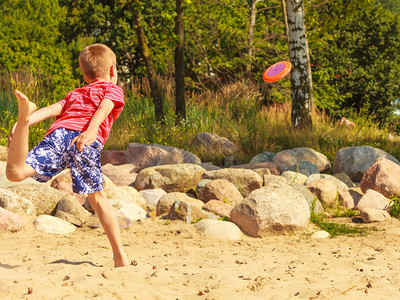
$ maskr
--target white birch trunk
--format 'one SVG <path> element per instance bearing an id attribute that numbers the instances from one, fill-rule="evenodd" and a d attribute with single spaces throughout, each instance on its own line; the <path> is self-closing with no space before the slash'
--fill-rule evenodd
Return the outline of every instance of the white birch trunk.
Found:
<path id="1" fill-rule="evenodd" d="M 293 66 L 291 73 L 292 105 L 292 110 L 291 117 L 292 125 L 296 128 L 301 128 L 312 129 L 311 108 L 311 97 L 308 79 L 308 70 L 307 66 L 308 62 L 307 53 L 307 43 L 304 22 L 304 15 L 303 0 L 287 0 L 287 9 L 289 32 L 289 53 L 291 62 Z"/>

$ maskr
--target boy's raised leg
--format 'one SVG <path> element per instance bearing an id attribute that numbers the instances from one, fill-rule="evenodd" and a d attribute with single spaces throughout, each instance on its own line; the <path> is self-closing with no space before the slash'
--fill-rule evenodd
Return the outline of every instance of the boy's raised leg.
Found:
<path id="1" fill-rule="evenodd" d="M 88 196 L 90 204 L 97 214 L 104 230 L 110 242 L 113 252 L 114 266 L 119 267 L 128 266 L 129 264 L 128 260 L 122 245 L 119 226 L 117 218 L 115 214 L 112 206 L 107 199 L 103 190 L 98 192 L 89 194 Z"/>
<path id="2" fill-rule="evenodd" d="M 36 173 L 33 168 L 25 163 L 29 148 L 28 142 L 29 132 L 29 123 L 31 115 L 36 109 L 36 105 L 27 98 L 24 94 L 17 90 L 14 91 L 18 101 L 18 119 L 12 139 L 9 145 L 8 158 L 7 160 L 6 173 L 7 178 L 12 181 L 20 181 L 29 177 Z"/>

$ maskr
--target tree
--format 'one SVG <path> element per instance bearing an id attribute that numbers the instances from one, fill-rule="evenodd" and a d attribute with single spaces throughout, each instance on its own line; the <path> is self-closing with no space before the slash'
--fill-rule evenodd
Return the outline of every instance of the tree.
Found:
<path id="1" fill-rule="evenodd" d="M 289 49 L 290 59 L 293 66 L 291 73 L 292 97 L 292 111 L 291 115 L 292 125 L 296 128 L 303 128 L 311 130 L 312 128 L 311 109 L 310 92 L 308 79 L 307 58 L 307 43 L 304 24 L 304 15 L 303 0 L 288 0 L 287 4 L 287 8 L 289 32 Z"/>
<path id="2" fill-rule="evenodd" d="M 175 33 L 177 37 L 178 41 L 175 50 L 175 89 L 176 111 L 176 121 L 178 122 L 186 119 L 185 91 L 185 84 L 184 77 L 185 79 L 184 52 L 184 0 L 176 0 L 176 6 L 175 29 Z"/>

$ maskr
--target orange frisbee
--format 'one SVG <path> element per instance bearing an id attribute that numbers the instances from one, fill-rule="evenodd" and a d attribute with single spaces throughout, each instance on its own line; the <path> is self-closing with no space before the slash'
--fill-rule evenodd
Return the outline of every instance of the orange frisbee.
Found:
<path id="1" fill-rule="evenodd" d="M 277 63 L 276 63 L 268 68 L 264 73 L 263 76 L 263 80 L 266 82 L 274 82 L 279 80 L 283 78 L 288 75 L 291 70 L 292 66 L 292 64 L 288 61 L 282 61 Z"/>

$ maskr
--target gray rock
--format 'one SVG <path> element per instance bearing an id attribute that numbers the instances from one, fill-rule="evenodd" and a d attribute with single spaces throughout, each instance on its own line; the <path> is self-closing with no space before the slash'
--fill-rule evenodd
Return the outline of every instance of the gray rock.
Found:
<path id="1" fill-rule="evenodd" d="M 243 232 L 252 237 L 265 237 L 271 232 L 286 232 L 306 228 L 308 224 L 310 216 L 310 210 L 302 194 L 298 192 L 285 183 L 275 181 L 266 186 L 258 189 L 250 193 L 248 197 L 232 209 L 230 216 L 230 220 L 240 227 Z"/>
<path id="2" fill-rule="evenodd" d="M 195 228 L 199 231 L 219 239 L 229 240 L 233 241 L 240 240 L 243 235 L 241 231 L 237 226 L 237 225 L 231 222 L 222 221 L 210 219 L 206 219 L 200 221 L 196 223 Z"/>
<path id="3" fill-rule="evenodd" d="M 316 165 L 309 161 L 303 161 L 291 166 L 288 170 L 303 174 L 307 176 L 309 176 L 313 174 L 318 174 L 320 173 L 319 169 Z"/>
<path id="4" fill-rule="evenodd" d="M 330 163 L 326 156 L 310 148 L 306 148 L 295 148 L 282 151 L 278 153 L 274 156 L 273 161 L 275 163 L 279 166 L 281 170 L 286 171 L 292 166 L 297 164 L 303 161 L 309 161 L 316 165 L 320 172 L 327 172 L 331 167 Z"/>
<path id="5" fill-rule="evenodd" d="M 319 200 L 307 187 L 302 184 L 296 183 L 295 183 L 291 185 L 292 188 L 301 193 L 306 200 L 311 212 L 315 212 L 313 213 L 318 214 L 325 212 L 322 204 Z"/>
<path id="6" fill-rule="evenodd" d="M 347 174 L 343 173 L 336 173 L 338 174 L 333 174 L 334 177 L 338 179 L 344 183 L 350 188 L 355 186 L 355 185 L 351 179 Z"/>
<path id="7" fill-rule="evenodd" d="M 203 148 L 203 151 L 206 151 L 210 153 L 220 153 L 226 156 L 230 156 L 234 154 L 238 149 L 237 145 L 225 138 L 212 133 L 203 132 L 196 135 L 193 141 L 198 147 Z"/>
<path id="8" fill-rule="evenodd" d="M 206 171 L 201 166 L 194 164 L 177 164 L 173 165 L 166 165 L 147 168 L 139 172 L 138 176 L 135 183 L 135 188 L 138 190 L 160 188 L 167 192 L 187 192 L 195 189 L 198 182 L 201 180 L 202 176 Z M 214 173 L 219 171 L 210 171 Z"/>
<path id="9" fill-rule="evenodd" d="M 267 152 L 264 152 L 255 156 L 250 160 L 249 164 L 256 164 L 266 162 L 272 162 L 275 155 L 275 153 L 266 151 Z"/>
<path id="10" fill-rule="evenodd" d="M 333 169 L 333 173 L 344 173 L 348 175 L 353 182 L 360 182 L 364 174 L 373 163 L 380 157 L 386 158 L 398 164 L 400 164 L 398 160 L 386 152 L 380 149 L 368 146 L 355 146 L 353 147 L 349 147 L 343 148 L 338 151 L 334 160 Z"/>

